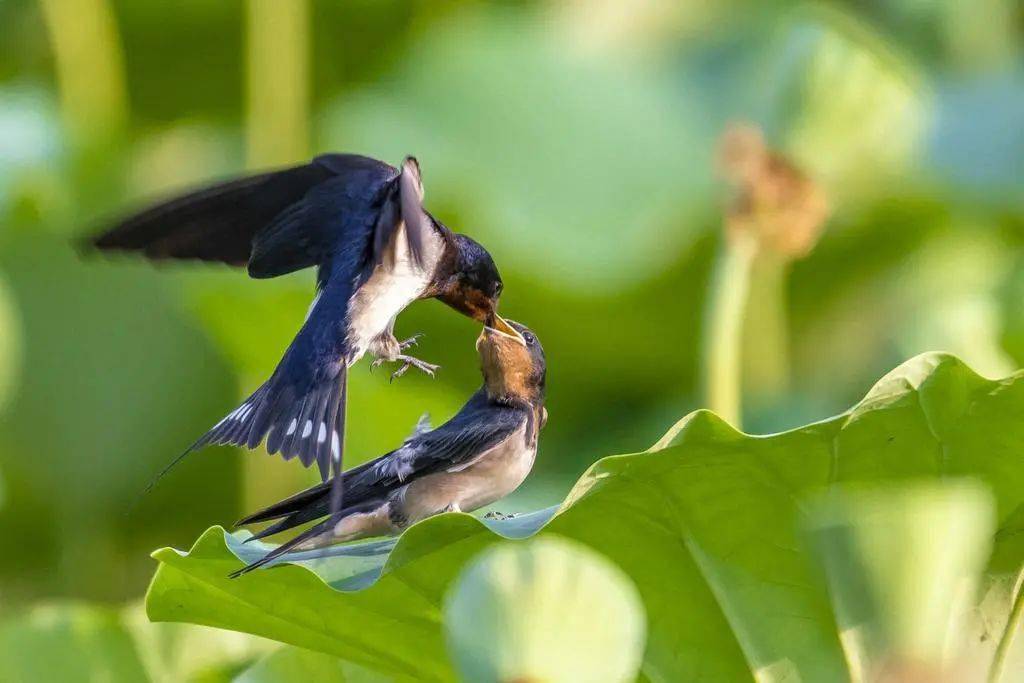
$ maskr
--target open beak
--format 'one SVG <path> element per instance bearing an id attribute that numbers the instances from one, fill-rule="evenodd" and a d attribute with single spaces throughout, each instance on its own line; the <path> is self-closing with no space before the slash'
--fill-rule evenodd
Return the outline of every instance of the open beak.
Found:
<path id="1" fill-rule="evenodd" d="M 526 347 L 526 342 L 521 333 L 512 326 L 504 319 L 496 313 L 493 313 L 485 324 L 484 328 L 477 342 L 477 347 L 487 337 L 499 336 L 509 338 Z"/>

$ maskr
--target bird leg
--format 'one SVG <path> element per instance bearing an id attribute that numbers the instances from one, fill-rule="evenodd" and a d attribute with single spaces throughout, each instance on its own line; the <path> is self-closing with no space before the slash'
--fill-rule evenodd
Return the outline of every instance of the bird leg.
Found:
<path id="1" fill-rule="evenodd" d="M 500 521 L 513 519 L 517 516 L 516 513 L 504 513 L 496 511 L 490 511 L 484 515 L 485 520 L 486 519 L 496 520 Z"/>
<path id="2" fill-rule="evenodd" d="M 414 346 L 418 343 L 418 340 L 424 336 L 423 333 L 415 333 L 410 337 L 405 340 L 398 342 L 398 346 L 400 350 L 406 350 Z"/>
<path id="3" fill-rule="evenodd" d="M 382 335 L 377 338 L 371 350 L 377 357 L 370 365 L 371 370 L 387 362 L 401 362 L 401 366 L 393 372 L 390 378 L 392 382 L 406 373 L 410 367 L 414 367 L 433 377 L 440 366 L 428 363 L 412 356 L 406 355 L 400 352 L 416 345 L 423 335 L 418 333 L 403 341 L 399 341 L 391 334 Z"/>
<path id="4" fill-rule="evenodd" d="M 371 368 L 375 368 L 380 365 L 386 362 L 402 362 L 401 366 L 391 374 L 390 382 L 404 375 L 410 367 L 414 367 L 433 377 L 435 373 L 440 367 L 439 365 L 431 364 L 411 356 L 399 354 L 392 358 L 378 358 L 371 363 Z"/>

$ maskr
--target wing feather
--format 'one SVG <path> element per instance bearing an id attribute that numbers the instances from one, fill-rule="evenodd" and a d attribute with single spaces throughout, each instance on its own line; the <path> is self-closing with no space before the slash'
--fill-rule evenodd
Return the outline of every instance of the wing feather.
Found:
<path id="1" fill-rule="evenodd" d="M 127 217 L 110 230 L 86 239 L 82 245 L 105 251 L 137 252 L 153 260 L 180 259 L 220 262 L 236 266 L 249 265 L 253 277 L 271 277 L 314 265 L 322 254 L 324 224 L 314 219 L 317 207 L 308 200 L 308 195 L 324 183 L 334 181 L 331 188 L 352 204 L 372 201 L 399 172 L 394 167 L 368 157 L 349 154 L 333 154 L 318 157 L 307 164 L 230 180 L 179 195 Z"/>

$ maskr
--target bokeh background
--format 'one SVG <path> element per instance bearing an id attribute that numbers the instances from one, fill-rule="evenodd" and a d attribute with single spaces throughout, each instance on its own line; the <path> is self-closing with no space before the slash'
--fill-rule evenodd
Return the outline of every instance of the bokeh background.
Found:
<path id="1" fill-rule="evenodd" d="M 155 473 L 267 376 L 301 322 L 312 293 L 312 272 L 259 283 L 225 267 L 165 266 L 78 255 L 72 241 L 146 201 L 209 179 L 305 159 L 321 151 L 354 151 L 398 163 L 406 153 L 420 157 L 431 212 L 489 246 L 507 283 L 502 312 L 534 327 L 548 352 L 550 417 L 536 470 L 503 512 L 555 503 L 595 458 L 647 448 L 680 416 L 702 406 L 701 339 L 709 281 L 721 246 L 725 189 L 715 173 L 715 143 L 731 120 L 758 123 L 770 143 L 824 187 L 834 211 L 816 248 L 802 261 L 755 266 L 744 340 L 744 428 L 754 432 L 778 431 L 839 412 L 857 400 L 882 373 L 919 351 L 952 350 L 985 375 L 1006 375 L 1024 356 L 1024 8 L 1013 0 L 881 0 L 831 3 L 669 0 L 484 2 L 368 0 L 182 0 L 176 4 L 122 0 L 0 0 L 0 610 L 8 643 L 28 642 L 24 614 L 74 633 L 116 618 L 81 606 L 86 600 L 118 610 L 140 599 L 154 566 L 147 553 L 163 545 L 187 546 L 202 530 L 313 482 L 314 475 L 261 454 L 213 448 L 191 456 L 146 497 L 139 495 Z M 412 373 L 393 386 L 364 361 L 353 370 L 347 452 L 353 463 L 395 447 L 425 411 L 444 421 L 478 385 L 474 325 L 435 302 L 422 302 L 402 315 L 397 333 L 425 332 L 418 355 L 444 366 L 435 381 Z"/>

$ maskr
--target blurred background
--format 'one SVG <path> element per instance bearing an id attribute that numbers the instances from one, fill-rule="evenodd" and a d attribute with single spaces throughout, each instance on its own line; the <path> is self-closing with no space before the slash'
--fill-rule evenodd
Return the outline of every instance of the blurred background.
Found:
<path id="1" fill-rule="evenodd" d="M 502 312 L 533 327 L 547 349 L 550 418 L 532 478 L 501 510 L 520 511 L 558 502 L 581 471 L 600 456 L 649 448 L 681 415 L 705 405 L 701 362 L 707 303 L 723 246 L 723 209 L 730 193 L 715 169 L 717 141 L 732 120 L 756 123 L 771 146 L 818 183 L 832 211 L 816 246 L 803 259 L 758 257 L 750 269 L 750 295 L 742 343 L 743 427 L 752 432 L 779 431 L 839 412 L 857 400 L 881 374 L 919 351 L 950 350 L 990 377 L 1012 372 L 1024 356 L 1024 8 L 1013 0 L 881 0 L 831 3 L 669 0 L 485 2 L 346 0 L 184 0 L 173 4 L 119 0 L 0 0 L 0 614 L 8 615 L 7 642 L 27 637 L 15 618 L 65 599 L 121 606 L 139 600 L 155 566 L 147 554 L 159 546 L 187 547 L 200 532 L 315 481 L 315 475 L 262 454 L 212 448 L 191 456 L 140 501 L 139 495 L 156 472 L 268 376 L 302 320 L 312 294 L 312 272 L 257 283 L 230 269 L 79 256 L 72 241 L 146 201 L 195 184 L 252 169 L 297 162 L 323 151 L 352 151 L 398 163 L 406 153 L 420 157 L 431 212 L 490 247 L 506 282 Z M 444 366 L 435 381 L 412 372 L 394 385 L 363 361 L 352 372 L 347 456 L 353 464 L 395 447 L 426 410 L 440 423 L 479 385 L 474 324 L 435 302 L 421 302 L 399 318 L 398 337 L 424 332 L 418 356 Z M 39 618 L 106 624 L 104 612 Z"/>

